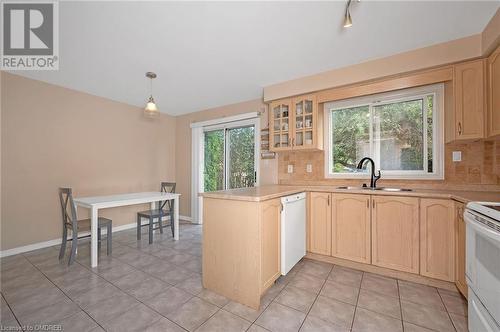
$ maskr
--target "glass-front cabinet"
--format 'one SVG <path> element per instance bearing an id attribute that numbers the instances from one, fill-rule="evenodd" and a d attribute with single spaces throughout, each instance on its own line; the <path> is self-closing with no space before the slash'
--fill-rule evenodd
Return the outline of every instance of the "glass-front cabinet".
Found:
<path id="1" fill-rule="evenodd" d="M 306 95 L 297 97 L 275 101 L 270 104 L 270 151 L 277 151 L 311 149 L 322 149 L 322 138 L 320 134 L 322 122 L 318 113 L 318 107 L 315 95 Z"/>

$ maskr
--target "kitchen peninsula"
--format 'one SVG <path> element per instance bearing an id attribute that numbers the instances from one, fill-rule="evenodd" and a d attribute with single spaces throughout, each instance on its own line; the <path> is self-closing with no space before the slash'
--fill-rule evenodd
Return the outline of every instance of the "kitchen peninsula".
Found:
<path id="1" fill-rule="evenodd" d="M 306 229 L 307 251 L 306 257 L 421 283 L 452 289 L 454 282 L 462 292 L 466 293 L 464 264 L 465 260 L 462 213 L 465 203 L 472 201 L 500 201 L 500 192 L 456 191 L 417 189 L 403 192 L 363 189 L 341 189 L 331 186 L 296 186 L 273 185 L 250 188 L 201 193 L 203 200 L 203 286 L 238 302 L 256 309 L 260 307 L 260 296 L 280 277 L 280 229 L 281 197 L 307 191 L 307 225 Z"/>

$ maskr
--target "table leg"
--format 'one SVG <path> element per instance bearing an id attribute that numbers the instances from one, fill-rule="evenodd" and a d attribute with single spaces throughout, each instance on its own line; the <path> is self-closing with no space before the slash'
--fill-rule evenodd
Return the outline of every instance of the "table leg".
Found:
<path id="1" fill-rule="evenodd" d="M 175 198 L 174 201 L 174 240 L 179 240 L 179 198 Z"/>
<path id="2" fill-rule="evenodd" d="M 92 206 L 91 211 L 91 267 L 97 267 L 98 263 L 98 233 L 97 235 L 98 229 L 98 209 Z"/>

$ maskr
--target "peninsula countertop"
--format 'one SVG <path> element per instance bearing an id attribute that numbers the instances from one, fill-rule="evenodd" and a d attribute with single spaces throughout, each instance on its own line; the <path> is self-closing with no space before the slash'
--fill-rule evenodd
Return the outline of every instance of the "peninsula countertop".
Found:
<path id="1" fill-rule="evenodd" d="M 419 189 L 413 189 L 412 191 L 394 192 L 382 191 L 380 190 L 376 191 L 368 189 L 340 189 L 336 186 L 306 185 L 264 185 L 264 186 L 200 193 L 200 197 L 220 199 L 258 202 L 290 195 L 301 192 L 330 192 L 335 193 L 377 195 L 435 198 L 452 199 L 464 203 L 472 201 L 477 201 L 500 202 L 500 191 L 473 191 L 451 190 Z"/>

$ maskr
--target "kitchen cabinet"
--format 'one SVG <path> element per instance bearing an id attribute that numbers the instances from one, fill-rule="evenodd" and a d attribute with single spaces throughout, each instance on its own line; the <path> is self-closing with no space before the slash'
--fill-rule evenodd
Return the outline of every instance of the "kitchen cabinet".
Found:
<path id="1" fill-rule="evenodd" d="M 246 305 L 256 310 L 260 307 L 261 296 L 274 282 L 280 276 L 280 232 L 281 202 L 279 198 L 256 202 L 203 197 L 203 261 L 202 265 L 203 286 L 230 299 Z"/>
<path id="2" fill-rule="evenodd" d="M 422 198 L 420 202 L 420 275 L 442 280 L 454 282 L 455 278 L 455 216 L 454 205 L 451 200 Z"/>
<path id="3" fill-rule="evenodd" d="M 419 203 L 418 198 L 408 197 L 382 196 L 372 196 L 372 264 L 378 266 L 406 272 L 419 273 Z"/>
<path id="4" fill-rule="evenodd" d="M 272 285 L 276 279 L 280 276 L 280 251 L 281 247 L 280 242 L 281 235 L 280 234 L 281 225 L 280 223 L 281 203 L 280 199 L 274 199 L 272 200 L 266 201 L 261 204 L 261 218 L 260 218 L 262 237 L 261 246 L 262 257 L 261 262 L 261 290 L 262 292 Z"/>
<path id="5" fill-rule="evenodd" d="M 331 256 L 369 264 L 371 263 L 371 248 L 370 215 L 370 196 L 357 194 L 332 194 L 332 235 Z"/>
<path id="6" fill-rule="evenodd" d="M 454 140 L 469 140 L 480 139 L 484 137 L 484 128 L 486 105 L 485 68 L 485 60 L 482 59 L 458 64 L 454 66 L 454 113 L 451 115 L 455 118 L 453 122 L 448 122 L 454 124 L 453 132 Z"/>
<path id="7" fill-rule="evenodd" d="M 487 118 L 488 136 L 490 137 L 500 135 L 500 45 L 489 57 L 487 61 L 487 65 L 488 87 L 487 91 L 488 107 Z"/>
<path id="8" fill-rule="evenodd" d="M 322 118 L 318 109 L 316 95 L 307 95 L 275 101 L 270 103 L 269 121 L 270 139 L 270 150 L 276 152 L 294 150 L 312 150 L 323 149 L 322 124 Z"/>
<path id="9" fill-rule="evenodd" d="M 308 246 L 310 252 L 325 255 L 331 255 L 331 236 L 332 232 L 331 203 L 331 194 L 329 193 L 311 192 L 309 198 L 308 214 L 309 218 L 308 223 L 309 237 Z"/>
<path id="10" fill-rule="evenodd" d="M 463 217 L 464 209 L 464 204 L 460 203 L 455 203 L 455 212 L 454 216 L 455 226 L 455 283 L 460 292 L 467 298 L 467 294 L 468 288 L 467 288 L 465 271 L 466 247 L 465 237 L 466 227 L 465 222 Z"/>

